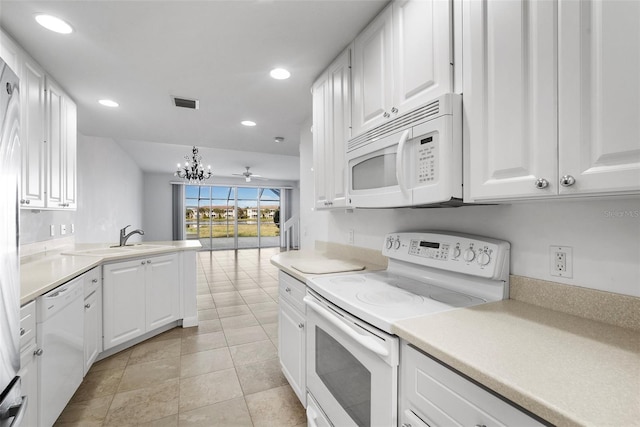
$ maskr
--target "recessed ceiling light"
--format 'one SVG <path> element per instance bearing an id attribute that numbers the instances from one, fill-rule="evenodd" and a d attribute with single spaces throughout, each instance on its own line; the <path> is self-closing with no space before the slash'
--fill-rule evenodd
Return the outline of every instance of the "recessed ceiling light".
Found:
<path id="1" fill-rule="evenodd" d="M 285 69 L 281 68 L 276 68 L 272 70 L 271 69 L 270 76 L 275 79 L 280 80 L 288 79 L 291 75 L 289 71 Z"/>
<path id="2" fill-rule="evenodd" d="M 114 108 L 119 106 L 120 105 L 116 102 L 112 100 L 107 99 L 103 99 L 98 101 L 101 105 Z"/>
<path id="3" fill-rule="evenodd" d="M 241 124 L 245 126 L 250 127 L 256 126 L 256 123 L 252 121 L 248 120 L 244 120 L 246 121 L 242 121 Z"/>
<path id="4" fill-rule="evenodd" d="M 67 23 L 61 19 L 50 15 L 40 14 L 35 16 L 35 20 L 42 26 L 52 31 L 63 34 L 69 34 L 73 32 L 72 27 Z"/>

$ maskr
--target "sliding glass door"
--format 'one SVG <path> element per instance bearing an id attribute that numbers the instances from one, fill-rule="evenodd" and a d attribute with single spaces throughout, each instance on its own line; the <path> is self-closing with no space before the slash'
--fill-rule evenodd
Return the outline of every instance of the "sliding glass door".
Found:
<path id="1" fill-rule="evenodd" d="M 188 239 L 199 239 L 204 249 L 229 249 L 275 247 L 280 246 L 279 214 L 281 210 L 281 190 L 274 188 L 242 187 L 232 186 L 193 186 L 187 185 L 185 191 L 185 215 L 186 235 Z"/>

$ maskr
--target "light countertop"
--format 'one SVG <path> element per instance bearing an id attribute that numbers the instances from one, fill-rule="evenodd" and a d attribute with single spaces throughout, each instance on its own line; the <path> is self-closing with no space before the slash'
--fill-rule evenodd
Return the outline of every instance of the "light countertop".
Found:
<path id="1" fill-rule="evenodd" d="M 392 326 L 393 332 L 410 343 L 551 423 L 561 426 L 625 426 L 640 425 L 640 332 L 556 311 L 515 300 L 507 300 L 401 321 Z"/>
<path id="2" fill-rule="evenodd" d="M 200 241 L 181 241 L 144 242 L 145 245 L 155 245 L 156 247 L 143 250 L 132 250 L 111 255 L 65 255 L 69 253 L 97 249 L 108 248 L 109 244 L 78 244 L 59 250 L 32 255 L 21 258 L 20 276 L 21 288 L 20 304 L 23 305 L 43 294 L 91 269 L 107 262 L 123 260 L 151 255 L 189 250 L 197 250 L 201 248 Z"/>

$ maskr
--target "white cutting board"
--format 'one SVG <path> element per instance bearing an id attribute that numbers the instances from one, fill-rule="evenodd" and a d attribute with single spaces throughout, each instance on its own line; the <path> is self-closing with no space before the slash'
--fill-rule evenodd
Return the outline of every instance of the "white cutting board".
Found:
<path id="1" fill-rule="evenodd" d="M 365 265 L 352 262 L 339 260 L 316 260 L 314 261 L 296 261 L 291 263 L 291 267 L 305 274 L 320 274 L 356 271 L 365 269 Z"/>

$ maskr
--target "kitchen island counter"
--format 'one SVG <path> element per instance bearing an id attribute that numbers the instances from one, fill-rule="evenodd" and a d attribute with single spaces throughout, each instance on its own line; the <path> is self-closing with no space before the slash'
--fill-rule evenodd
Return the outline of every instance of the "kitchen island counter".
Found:
<path id="1" fill-rule="evenodd" d="M 640 331 L 588 319 L 515 300 L 506 300 L 397 322 L 393 327 L 393 332 L 418 348 L 545 420 L 559 426 L 597 425 L 624 426 L 640 425 Z"/>

